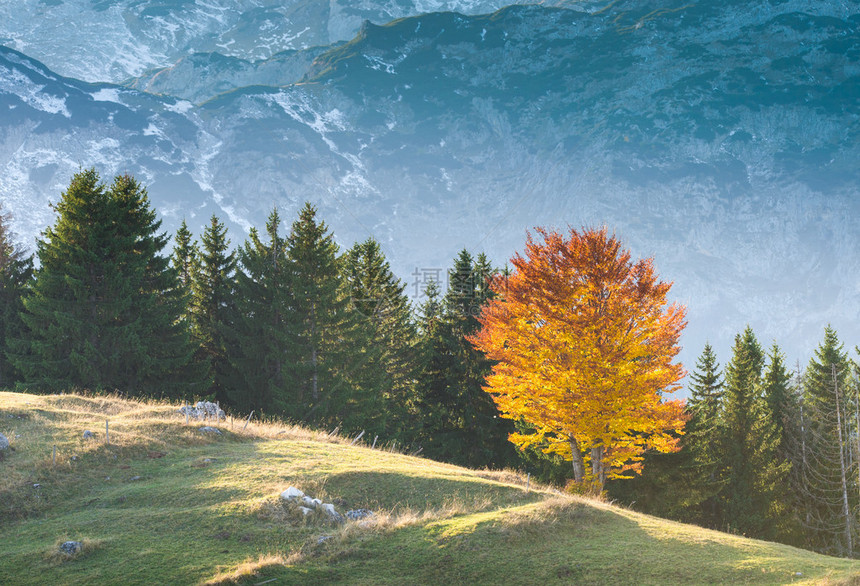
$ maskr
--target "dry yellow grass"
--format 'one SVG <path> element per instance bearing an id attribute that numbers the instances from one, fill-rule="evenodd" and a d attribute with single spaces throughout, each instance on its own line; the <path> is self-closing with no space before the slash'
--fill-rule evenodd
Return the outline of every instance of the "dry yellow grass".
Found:
<path id="1" fill-rule="evenodd" d="M 220 567 L 214 577 L 201 583 L 204 586 L 222 586 L 230 584 L 239 584 L 241 581 L 259 576 L 262 571 L 269 570 L 280 567 L 284 567 L 291 564 L 290 558 L 286 557 L 281 554 L 264 554 L 255 559 L 247 559 L 240 563 L 237 567 L 225 570 Z"/>

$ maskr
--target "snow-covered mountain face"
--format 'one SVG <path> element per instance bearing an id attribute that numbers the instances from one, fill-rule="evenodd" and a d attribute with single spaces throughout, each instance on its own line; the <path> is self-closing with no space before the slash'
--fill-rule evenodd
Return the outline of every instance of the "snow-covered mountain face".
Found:
<path id="1" fill-rule="evenodd" d="M 197 231 L 214 211 L 230 223 L 234 243 L 250 225 L 262 226 L 273 205 L 288 219 L 306 199 L 315 202 L 344 245 L 374 234 L 417 300 L 421 283 L 446 267 L 459 249 L 484 250 L 499 264 L 524 245 L 525 230 L 534 226 L 609 225 L 641 256 L 654 256 L 662 277 L 675 282 L 672 295 L 689 307 L 682 359 L 690 369 L 708 338 L 726 361 L 733 336 L 749 322 L 766 345 L 774 338 L 786 348 L 789 361 L 807 360 L 829 322 L 850 345 L 860 341 L 859 248 L 854 218 L 860 206 L 860 10 L 856 2 L 767 1 L 680 3 L 637 0 L 615 3 L 601 11 L 584 2 L 576 10 L 516 5 L 488 15 L 426 14 L 380 26 L 365 24 L 353 40 L 329 48 L 281 52 L 261 61 L 215 54 L 189 56 L 173 67 L 140 77 L 125 87 L 68 80 L 15 51 L 0 49 L 0 199 L 15 216 L 15 230 L 30 239 L 53 220 L 46 201 L 55 200 L 79 167 L 95 166 L 105 177 L 129 171 L 143 180 L 169 231 L 185 216 Z M 136 90 L 157 87 L 158 95 Z"/>
<path id="2" fill-rule="evenodd" d="M 513 2 L 499 0 L 141 0 L 18 0 L 0 3 L 0 43 L 36 58 L 60 74 L 92 82 L 119 82 L 144 74 L 147 70 L 169 66 L 178 60 L 196 53 L 216 52 L 222 55 L 255 61 L 267 59 L 279 52 L 326 45 L 352 39 L 365 19 L 379 24 L 407 16 L 439 11 L 455 11 L 468 14 L 488 13 Z"/>

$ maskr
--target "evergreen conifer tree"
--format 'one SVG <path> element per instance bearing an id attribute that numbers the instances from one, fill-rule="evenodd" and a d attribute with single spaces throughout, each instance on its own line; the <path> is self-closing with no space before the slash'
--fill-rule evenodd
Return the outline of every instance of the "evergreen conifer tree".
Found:
<path id="1" fill-rule="evenodd" d="M 649 452 L 645 454 L 642 473 L 629 480 L 621 480 L 607 483 L 609 497 L 622 502 L 635 502 L 637 510 L 659 516 L 693 523 L 712 528 L 721 527 L 722 520 L 720 504 L 717 497 L 723 486 L 720 473 L 721 455 L 717 447 L 721 432 L 721 408 L 724 384 L 716 356 L 710 344 L 706 343 L 693 371 L 689 383 L 690 398 L 687 405 L 689 418 L 681 438 L 681 451 L 672 453 Z"/>
<path id="2" fill-rule="evenodd" d="M 109 188 L 100 183 L 98 174 L 92 169 L 76 174 L 55 209 L 59 218 L 38 243 L 39 269 L 32 289 L 25 298 L 22 318 L 28 328 L 14 357 L 29 388 L 56 391 L 74 388 L 94 390 L 116 390 L 133 395 L 175 395 L 186 381 L 179 374 L 189 363 L 191 346 L 177 321 L 181 310 L 181 296 L 175 272 L 160 254 L 167 242 L 144 189 L 131 176 L 118 176 Z"/>
<path id="3" fill-rule="evenodd" d="M 418 345 L 420 370 L 416 390 L 420 427 L 417 431 L 418 437 L 429 447 L 428 456 L 440 458 L 434 451 L 444 431 L 448 425 L 447 384 L 447 372 L 449 368 L 449 355 L 443 311 L 442 293 L 437 281 L 429 281 L 424 290 L 425 300 L 419 307 L 418 315 L 419 335 Z"/>
<path id="4" fill-rule="evenodd" d="M 227 389 L 227 394 L 232 404 L 244 412 L 268 410 L 283 413 L 294 401 L 292 365 L 289 360 L 295 349 L 298 321 L 292 287 L 292 267 L 287 255 L 286 239 L 279 234 L 280 218 L 277 211 L 273 210 L 266 223 L 267 243 L 260 238 L 256 229 L 251 230 L 249 238 L 237 252 L 241 268 L 236 274 L 236 313 L 230 332 L 228 348 L 232 367 L 232 377 Z"/>
<path id="5" fill-rule="evenodd" d="M 195 242 L 193 242 L 192 235 L 187 226 L 185 219 L 183 219 L 174 239 L 173 255 L 171 260 L 173 268 L 177 271 L 180 284 L 190 291 L 192 282 L 194 265 L 197 260 L 198 251 Z"/>
<path id="6" fill-rule="evenodd" d="M 27 257 L 14 241 L 9 227 L 10 217 L 0 208 L 0 388 L 12 388 L 14 384 L 20 380 L 20 375 L 7 355 L 10 343 L 22 336 L 24 325 L 19 314 L 23 309 L 22 298 L 30 285 L 33 275 L 33 256 Z"/>
<path id="7" fill-rule="evenodd" d="M 230 243 L 227 237 L 227 228 L 214 214 L 201 237 L 197 260 L 192 265 L 192 292 L 190 310 L 193 337 L 197 348 L 195 358 L 196 362 L 206 370 L 208 383 L 204 393 L 228 404 L 227 380 L 231 375 L 228 353 L 227 331 L 235 314 L 235 281 L 236 259 L 235 252 L 228 252 Z"/>
<path id="8" fill-rule="evenodd" d="M 850 361 L 834 329 L 829 326 L 825 330 L 824 339 L 817 349 L 805 372 L 803 387 L 803 410 L 804 424 L 799 461 L 802 468 L 803 511 L 802 520 L 805 526 L 809 545 L 818 551 L 845 556 L 852 555 L 857 549 L 856 525 L 853 512 L 857 505 L 858 481 L 856 456 L 852 454 L 850 436 L 856 442 L 858 422 L 851 403 L 856 400 L 856 390 L 850 386 Z"/>
<path id="9" fill-rule="evenodd" d="M 344 275 L 351 302 L 351 315 L 357 321 L 355 331 L 357 336 L 352 352 L 360 362 L 352 372 L 353 388 L 356 394 L 353 423 L 377 434 L 404 442 L 412 439 L 413 394 L 416 376 L 416 330 L 412 321 L 410 303 L 404 292 L 406 285 L 393 274 L 378 242 L 370 238 L 349 248 L 344 259 Z"/>
<path id="10" fill-rule="evenodd" d="M 307 202 L 293 224 L 287 240 L 287 252 L 293 271 L 292 280 L 295 299 L 295 310 L 300 320 L 292 360 L 294 365 L 296 394 L 292 404 L 284 407 L 285 412 L 298 419 L 325 424 L 339 423 L 339 415 L 343 415 L 349 407 L 344 399 L 344 394 L 348 392 L 346 381 L 353 368 L 345 351 L 354 333 L 346 331 L 349 325 L 346 293 L 341 286 L 338 247 L 324 222 L 317 220 L 317 209 Z"/>
<path id="11" fill-rule="evenodd" d="M 179 285 L 182 295 L 182 310 L 179 321 L 191 340 L 193 333 L 193 321 L 191 315 L 191 305 L 193 297 L 193 287 L 194 267 L 197 260 L 197 245 L 192 239 L 192 235 L 188 228 L 184 218 L 174 238 L 174 244 L 171 265 L 177 273 Z M 197 373 L 195 377 L 199 384 L 194 387 L 200 390 L 205 380 L 208 367 L 205 363 L 192 361 L 192 369 Z"/>
<path id="12" fill-rule="evenodd" d="M 448 289 L 439 307 L 431 297 L 424 310 L 441 308 L 438 318 L 433 314 L 434 324 L 427 323 L 429 315 L 424 316 L 423 341 L 424 370 L 419 380 L 421 411 L 430 415 L 426 420 L 423 433 L 429 456 L 464 465 L 500 467 L 512 465 L 517 461 L 516 452 L 506 437 L 514 430 L 513 422 L 496 416 L 497 410 L 491 398 L 482 388 L 491 365 L 482 352 L 473 347 L 465 338 L 478 330 L 477 317 L 490 294 L 484 279 L 494 273 L 486 256 L 480 255 L 476 261 L 466 249 L 459 253 L 449 274 Z"/>
<path id="13" fill-rule="evenodd" d="M 768 355 L 768 363 L 763 380 L 763 394 L 777 430 L 780 446 L 779 455 L 782 460 L 788 460 L 786 442 L 787 429 L 799 415 L 796 397 L 791 388 L 791 375 L 786 367 L 785 358 L 778 345 L 774 342 Z"/>
<path id="14" fill-rule="evenodd" d="M 721 492 L 723 481 L 720 476 L 721 455 L 717 448 L 721 432 L 721 411 L 724 385 L 714 351 L 710 344 L 706 344 L 702 354 L 696 363 L 696 369 L 690 376 L 691 382 L 689 386 L 691 395 L 688 405 L 690 416 L 682 442 L 683 450 L 690 455 L 694 481 L 689 490 L 696 495 L 691 501 L 696 501 L 694 519 L 704 526 L 713 527 L 719 526 L 721 518 L 717 496 Z"/>
<path id="15" fill-rule="evenodd" d="M 789 466 L 778 459 L 779 435 L 762 393 L 762 370 L 764 366 L 764 354 L 750 327 L 746 327 L 742 335 L 736 335 L 732 358 L 725 371 L 725 390 L 722 415 L 723 432 L 720 444 L 724 469 L 725 486 L 722 495 L 725 527 L 729 530 L 751 536 L 773 539 L 778 528 L 774 504 L 779 492 L 778 487 L 786 483 Z"/>
<path id="16" fill-rule="evenodd" d="M 773 425 L 775 440 L 774 460 L 786 473 L 786 482 L 773 482 L 769 513 L 773 527 L 771 535 L 781 542 L 802 545 L 802 530 L 797 512 L 801 509 L 801 495 L 792 489 L 796 475 L 791 436 L 798 434 L 801 414 L 799 397 L 796 389 L 792 388 L 792 376 L 786 368 L 785 358 L 778 345 L 774 342 L 767 356 L 768 361 L 762 380 L 763 394 Z"/>

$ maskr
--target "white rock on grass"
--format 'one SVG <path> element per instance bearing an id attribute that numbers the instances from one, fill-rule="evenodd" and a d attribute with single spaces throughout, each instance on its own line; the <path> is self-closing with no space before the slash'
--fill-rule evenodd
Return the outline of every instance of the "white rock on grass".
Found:
<path id="1" fill-rule="evenodd" d="M 302 499 L 306 506 L 313 508 L 317 508 L 322 505 L 322 501 L 317 498 L 312 498 L 308 496 L 303 496 Z"/>
<path id="2" fill-rule="evenodd" d="M 93 432 L 89 430 L 85 430 L 83 433 L 83 439 L 93 439 L 95 436 Z"/>
<path id="3" fill-rule="evenodd" d="M 292 486 L 289 487 L 281 493 L 280 497 L 284 500 L 289 500 L 300 499 L 305 496 L 302 491 Z"/>
<path id="4" fill-rule="evenodd" d="M 343 522 L 344 520 L 343 516 L 337 512 L 333 504 L 327 503 L 323 503 L 320 507 L 329 517 L 338 522 Z"/>
<path id="5" fill-rule="evenodd" d="M 290 486 L 280 494 L 280 498 L 285 501 L 292 502 L 301 502 L 304 506 L 299 506 L 299 510 L 306 516 L 314 509 L 321 509 L 332 519 L 340 523 L 344 522 L 344 518 L 335 508 L 333 504 L 328 503 L 324 503 L 319 499 L 305 495 L 302 491 L 292 486 Z"/>
<path id="6" fill-rule="evenodd" d="M 218 429 L 214 427 L 208 426 L 203 426 L 205 427 L 200 427 L 198 431 L 201 433 L 214 433 L 218 435 L 222 435 L 222 432 Z"/>
<path id="7" fill-rule="evenodd" d="M 9 448 L 9 442 L 5 435 L 4 436 L 1 432 L 0 435 L 0 452 Z"/>

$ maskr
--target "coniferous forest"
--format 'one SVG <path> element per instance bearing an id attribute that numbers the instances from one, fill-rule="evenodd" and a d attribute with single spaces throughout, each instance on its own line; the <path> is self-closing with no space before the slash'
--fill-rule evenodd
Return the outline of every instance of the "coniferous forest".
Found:
<path id="1" fill-rule="evenodd" d="M 462 250 L 451 263 L 446 290 L 430 281 L 420 307 L 411 306 L 404 283 L 393 274 L 378 242 L 371 238 L 342 251 L 314 207 L 307 203 L 291 221 L 272 211 L 264 228 L 252 229 L 245 242 L 233 242 L 223 223 L 215 216 L 201 235 L 192 234 L 184 223 L 173 237 L 163 232 L 143 185 L 126 175 L 104 184 L 94 169 L 77 173 L 54 208 L 56 219 L 39 240 L 33 255 L 14 244 L 7 217 L 0 214 L 0 388 L 45 393 L 76 391 L 166 398 L 178 401 L 214 400 L 233 413 L 282 418 L 322 428 L 365 433 L 431 458 L 477 468 L 520 468 L 547 482 L 563 485 L 571 476 L 570 463 L 537 447 L 516 449 L 507 437 L 528 424 L 499 417 L 492 397 L 482 389 L 493 365 L 469 340 L 478 331 L 480 310 L 494 297 L 487 280 L 500 272 L 484 255 Z M 688 375 L 687 421 L 678 452 L 645 454 L 643 472 L 628 480 L 609 480 L 605 486 L 608 497 L 648 513 L 749 536 L 779 541 L 845 557 L 860 554 L 860 389 L 857 363 L 829 325 L 810 363 L 789 365 L 778 344 L 763 345 L 749 327 L 736 335 L 729 361 L 722 367 L 708 344 Z"/>

